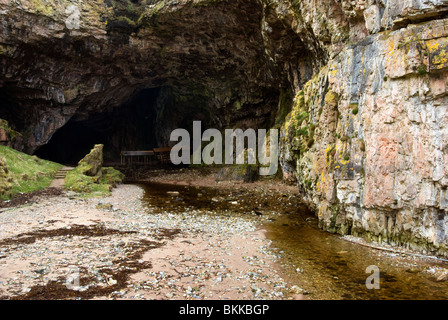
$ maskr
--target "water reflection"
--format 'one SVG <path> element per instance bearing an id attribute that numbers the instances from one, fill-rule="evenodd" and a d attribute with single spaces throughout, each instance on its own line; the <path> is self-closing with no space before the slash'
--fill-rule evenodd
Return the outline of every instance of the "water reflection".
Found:
<path id="1" fill-rule="evenodd" d="M 303 215 L 299 214 L 279 217 L 275 222 L 266 223 L 267 235 L 282 252 L 282 261 L 288 262 L 283 266 L 289 279 L 300 284 L 310 292 L 312 298 L 316 299 L 448 299 L 448 284 L 441 282 L 436 282 L 434 277 L 422 271 L 429 265 L 439 265 L 447 268 L 446 264 L 424 261 L 420 259 L 409 260 L 389 253 L 379 251 L 354 244 L 334 235 L 318 230 L 316 225 L 303 222 Z M 366 268 L 371 265 L 376 265 L 380 271 L 380 290 L 366 289 L 366 280 L 370 273 L 366 273 Z M 297 225 L 292 225 L 289 221 L 297 221 Z M 410 268 L 417 271 L 409 272 Z M 298 267 L 301 272 L 296 272 Z"/>
<path id="2" fill-rule="evenodd" d="M 195 214 L 212 210 L 215 214 L 238 215 L 261 221 L 266 231 L 266 236 L 273 241 L 273 247 L 281 257 L 279 261 L 286 278 L 308 292 L 311 299 L 448 299 L 448 286 L 446 282 L 437 282 L 434 277 L 422 271 L 430 265 L 443 265 L 446 269 L 448 265 L 419 259 L 410 260 L 397 255 L 368 248 L 346 241 L 337 236 L 320 230 L 317 226 L 317 220 L 296 202 L 279 198 L 279 196 L 266 193 L 262 199 L 255 197 L 250 191 L 244 190 L 225 191 L 213 188 L 178 186 L 156 183 L 145 183 L 140 185 L 145 189 L 145 200 L 154 212 L 182 212 L 195 210 Z M 366 279 L 370 274 L 366 273 L 366 268 L 371 265 L 379 266 L 380 274 L 380 290 L 367 290 Z M 254 210 L 263 210 L 262 219 L 253 214 Z"/>

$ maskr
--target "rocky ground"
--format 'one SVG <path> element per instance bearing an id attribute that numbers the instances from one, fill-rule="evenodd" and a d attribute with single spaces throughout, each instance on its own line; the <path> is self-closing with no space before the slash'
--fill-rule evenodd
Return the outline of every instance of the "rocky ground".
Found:
<path id="1" fill-rule="evenodd" d="M 298 194 L 297 185 L 284 183 L 280 178 L 274 176 L 258 177 L 249 183 L 244 181 L 245 172 L 239 172 L 236 167 L 227 167 L 223 169 L 219 167 L 180 168 L 168 166 L 165 167 L 137 168 L 120 167 L 113 163 L 106 164 L 118 167 L 126 176 L 125 182 L 141 182 L 143 181 L 185 186 L 204 187 L 212 187 L 221 190 L 248 190 L 255 191 L 256 196 L 261 196 L 256 192 L 263 189 L 270 190 L 274 193 Z"/>
<path id="2" fill-rule="evenodd" d="M 266 238 L 265 222 L 289 216 L 299 207 L 296 187 L 286 185 L 274 179 L 261 180 L 251 183 L 216 179 L 219 168 L 186 169 L 175 171 L 165 168 L 156 168 L 136 173 L 143 181 L 167 184 L 156 184 L 149 198 L 143 186 L 127 184 L 118 186 L 109 197 L 95 198 L 83 198 L 72 192 L 54 188 L 22 195 L 0 204 L 0 299 L 188 299 L 341 299 L 341 292 L 328 292 L 333 285 L 324 270 L 316 269 L 315 264 L 306 265 L 305 261 L 300 261 L 300 273 L 294 265 L 288 266 L 280 248 Z M 412 279 L 403 281 L 404 289 L 410 284 L 415 274 L 430 274 L 432 286 L 444 283 L 448 274 L 446 268 L 434 266 L 435 259 L 426 260 L 412 251 L 366 242 L 361 239 L 347 236 L 343 238 L 360 247 L 369 247 L 363 255 L 371 260 L 372 255 L 381 259 L 394 256 L 395 271 L 401 270 Z M 338 255 L 357 248 L 333 243 L 328 249 L 335 247 Z M 198 197 L 199 208 L 180 205 L 178 201 L 191 201 L 191 196 Z M 133 172 L 128 172 L 128 178 L 132 179 Z M 318 249 L 318 241 L 312 247 Z M 195 190 L 189 195 L 186 190 Z M 306 277 L 301 277 L 305 269 Z"/>
<path id="3" fill-rule="evenodd" d="M 67 192 L 39 195 L 0 209 L 0 298 L 5 299 L 303 299 L 299 288 L 288 285 L 276 271 L 276 256 L 270 249 L 270 244 L 253 216 L 232 216 L 190 211 L 182 214 L 150 213 L 151 209 L 142 205 L 143 188 L 133 185 L 119 185 L 110 197 L 84 199 Z"/>

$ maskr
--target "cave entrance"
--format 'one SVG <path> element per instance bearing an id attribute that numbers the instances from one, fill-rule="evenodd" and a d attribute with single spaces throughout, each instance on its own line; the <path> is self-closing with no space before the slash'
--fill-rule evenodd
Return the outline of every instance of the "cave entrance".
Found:
<path id="1" fill-rule="evenodd" d="M 103 144 L 104 161 L 110 166 L 121 164 L 120 151 L 145 151 L 172 146 L 177 143 L 170 140 L 171 132 L 179 128 L 186 129 L 192 135 L 192 129 L 193 121 L 201 121 L 202 131 L 211 128 L 220 129 L 234 127 L 243 129 L 250 128 L 269 128 L 277 121 L 276 112 L 272 107 L 279 105 L 279 92 L 275 90 L 271 91 L 264 91 L 262 96 L 254 102 L 239 103 L 239 107 L 235 107 L 237 100 L 230 99 L 225 108 L 218 103 L 214 95 L 205 90 L 193 90 L 189 88 L 169 86 L 136 90 L 127 101 L 117 106 L 94 107 L 92 102 L 85 101 L 74 116 L 62 127 L 56 131 L 46 145 L 41 146 L 35 153 L 38 157 L 67 165 L 76 165 L 92 148 L 96 144 Z"/>
<path id="2" fill-rule="evenodd" d="M 104 144 L 104 162 L 118 162 L 121 150 L 150 150 L 157 146 L 156 131 L 157 112 L 156 107 L 159 88 L 138 90 L 128 101 L 117 107 L 102 112 L 90 113 L 81 111 L 73 116 L 70 120 L 53 135 L 49 142 L 38 149 L 35 153 L 38 157 L 68 165 L 75 165 L 92 149 L 95 144 Z"/>
<path id="3" fill-rule="evenodd" d="M 38 157 L 67 165 L 74 165 L 88 153 L 92 149 L 95 144 L 106 144 L 107 140 L 105 135 L 98 130 L 89 126 L 82 122 L 69 121 L 68 123 L 56 132 L 48 143 L 37 150 L 35 153 Z"/>

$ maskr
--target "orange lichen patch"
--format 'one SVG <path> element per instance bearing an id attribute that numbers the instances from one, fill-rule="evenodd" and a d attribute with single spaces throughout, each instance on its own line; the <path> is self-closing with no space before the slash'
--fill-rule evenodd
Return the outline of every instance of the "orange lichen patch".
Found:
<path id="1" fill-rule="evenodd" d="M 334 146 L 328 145 L 327 146 L 325 150 L 325 155 L 326 165 L 327 167 L 331 165 L 333 163 L 334 157 L 334 150 L 335 150 Z"/>
<path id="2" fill-rule="evenodd" d="M 333 77 L 336 76 L 336 75 L 338 71 L 338 68 L 337 70 L 335 65 L 334 68 L 334 69 L 330 71 L 330 75 Z"/>
<path id="3" fill-rule="evenodd" d="M 385 63 L 386 76 L 390 78 L 399 78 L 411 74 L 424 74 L 433 70 L 440 70 L 448 67 L 448 38 L 446 33 L 437 37 L 429 38 L 428 34 L 424 35 L 411 30 L 410 31 L 392 36 L 386 39 L 384 47 L 386 48 L 385 54 L 386 64 Z M 423 67 L 429 63 L 430 67 L 427 71 Z"/>
<path id="4" fill-rule="evenodd" d="M 428 41 L 426 41 L 426 46 L 429 52 L 432 53 L 439 49 L 439 39 L 432 39 Z"/>
<path id="5" fill-rule="evenodd" d="M 433 57 L 432 61 L 433 65 L 444 65 L 447 63 L 448 59 L 448 55 L 446 51 L 447 50 L 441 50 L 439 54 L 434 57 Z"/>
<path id="6" fill-rule="evenodd" d="M 395 41 L 394 37 L 388 38 L 387 49 L 385 66 L 386 76 L 393 78 L 398 78 L 404 76 L 406 73 L 405 69 L 407 58 L 406 54 L 404 52 L 403 47 L 398 46 Z"/>
<path id="7" fill-rule="evenodd" d="M 318 212 L 318 216 L 320 219 L 325 211 L 326 211 L 327 207 L 325 203 L 323 201 L 319 207 Z"/>
<path id="8" fill-rule="evenodd" d="M 393 58 L 396 45 L 395 39 L 392 37 L 391 37 L 386 40 L 387 42 L 386 46 L 384 47 L 388 48 L 386 50 L 386 56 L 387 60 L 389 60 Z"/>
<path id="9" fill-rule="evenodd" d="M 428 50 L 430 55 L 431 69 L 440 70 L 448 67 L 448 38 L 444 38 L 432 39 L 426 42 L 426 46 Z"/>
<path id="10" fill-rule="evenodd" d="M 338 71 L 339 71 L 338 66 L 337 64 L 333 64 L 331 67 L 329 72 L 328 73 L 329 82 L 332 84 L 334 84 L 336 82 Z"/>
<path id="11" fill-rule="evenodd" d="M 318 192 L 325 193 L 326 189 L 326 184 L 325 171 L 322 171 L 322 172 L 318 181 L 316 184 L 316 188 Z"/>

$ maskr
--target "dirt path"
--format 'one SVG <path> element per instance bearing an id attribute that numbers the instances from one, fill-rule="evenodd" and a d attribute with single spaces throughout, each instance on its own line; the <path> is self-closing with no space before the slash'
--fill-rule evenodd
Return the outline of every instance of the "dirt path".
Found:
<path id="1" fill-rule="evenodd" d="M 70 171 L 74 169 L 73 167 L 64 166 L 56 173 L 55 177 L 51 183 L 49 187 L 52 188 L 63 188 L 65 185 L 65 180 L 66 174 Z"/>

